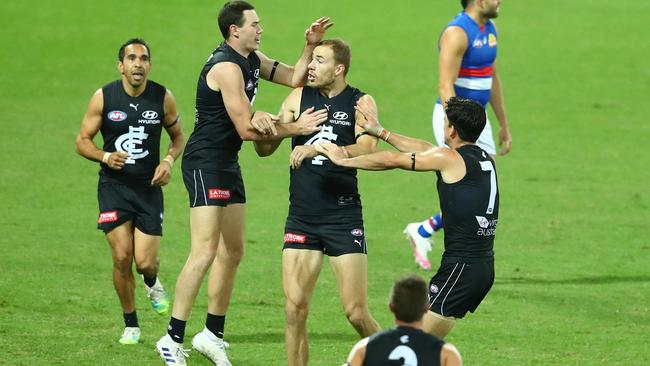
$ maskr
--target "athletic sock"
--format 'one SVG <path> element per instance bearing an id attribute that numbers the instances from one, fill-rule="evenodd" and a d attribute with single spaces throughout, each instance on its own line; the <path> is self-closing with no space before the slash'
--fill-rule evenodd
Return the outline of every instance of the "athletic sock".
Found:
<path id="1" fill-rule="evenodd" d="M 143 275 L 143 279 L 145 284 L 150 288 L 154 286 L 156 282 L 157 278 L 157 276 L 155 275 L 151 278 L 150 278 L 145 275 Z"/>
<path id="2" fill-rule="evenodd" d="M 133 312 L 129 313 L 123 313 L 124 323 L 125 323 L 125 327 L 139 327 L 138 322 L 137 314 L 135 310 Z"/>
<path id="3" fill-rule="evenodd" d="M 442 218 L 440 212 L 427 220 L 421 223 L 418 229 L 418 233 L 424 238 L 428 238 L 432 236 L 434 232 L 438 231 L 443 228 L 443 223 Z"/>
<path id="4" fill-rule="evenodd" d="M 184 321 L 171 317 L 168 328 L 168 333 L 172 339 L 174 341 L 182 344 L 184 340 L 184 335 L 185 331 L 186 321 Z"/>
<path id="5" fill-rule="evenodd" d="M 205 326 L 207 330 L 214 334 L 217 338 L 223 339 L 223 335 L 225 322 L 225 315 L 221 316 L 219 315 L 215 315 L 208 313 L 207 316 Z"/>

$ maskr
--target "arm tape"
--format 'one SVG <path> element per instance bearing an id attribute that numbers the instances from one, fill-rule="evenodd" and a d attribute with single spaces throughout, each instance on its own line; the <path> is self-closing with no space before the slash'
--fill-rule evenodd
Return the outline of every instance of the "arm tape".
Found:
<path id="1" fill-rule="evenodd" d="M 276 70 L 279 63 L 278 61 L 274 61 L 271 72 L 269 77 L 269 81 L 273 81 Z"/>

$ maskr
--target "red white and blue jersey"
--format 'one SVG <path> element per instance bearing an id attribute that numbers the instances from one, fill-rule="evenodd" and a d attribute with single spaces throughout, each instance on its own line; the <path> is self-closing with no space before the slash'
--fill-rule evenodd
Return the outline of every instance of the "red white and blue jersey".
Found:
<path id="1" fill-rule="evenodd" d="M 459 97 L 474 100 L 481 103 L 484 108 L 489 101 L 492 84 L 493 65 L 497 54 L 497 34 L 495 26 L 493 22 L 489 20 L 484 26 L 479 26 L 466 12 L 462 12 L 449 23 L 447 27 L 457 26 L 463 29 L 467 37 L 468 45 L 467 49 L 463 55 L 459 74 L 454 84 L 455 93 Z"/>

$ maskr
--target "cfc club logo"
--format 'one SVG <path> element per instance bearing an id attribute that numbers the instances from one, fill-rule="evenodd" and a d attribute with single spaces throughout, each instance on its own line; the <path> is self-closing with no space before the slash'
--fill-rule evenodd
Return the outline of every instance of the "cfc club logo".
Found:
<path id="1" fill-rule="evenodd" d="M 249 80 L 246 86 L 246 90 L 252 90 L 254 88 L 254 84 L 252 80 Z"/>
<path id="2" fill-rule="evenodd" d="M 357 229 L 353 229 L 351 232 L 352 235 L 355 236 L 359 237 L 363 236 L 363 230 L 358 228 Z"/>
<path id="3" fill-rule="evenodd" d="M 142 112 L 142 118 L 152 120 L 150 119 L 155 119 L 158 117 L 158 113 L 154 111 L 150 110 L 149 110 Z"/>
<path id="4" fill-rule="evenodd" d="M 434 284 L 433 283 L 430 287 L 430 292 L 433 294 L 437 294 L 439 292 L 439 288 Z"/>
<path id="5" fill-rule="evenodd" d="M 99 224 L 109 222 L 116 222 L 118 219 L 118 215 L 117 211 L 110 211 L 108 212 L 104 212 L 100 213 L 100 215 L 98 221 Z"/>
<path id="6" fill-rule="evenodd" d="M 306 235 L 302 235 L 290 233 L 285 233 L 284 238 L 284 243 L 295 243 L 304 244 L 306 241 Z"/>
<path id="7" fill-rule="evenodd" d="M 212 200 L 227 200 L 230 198 L 231 194 L 230 190 L 214 188 L 212 188 L 208 190 L 208 198 Z"/>
<path id="8" fill-rule="evenodd" d="M 115 144 L 116 151 L 123 151 L 127 152 L 129 156 L 125 162 L 125 164 L 135 164 L 135 160 L 143 158 L 149 154 L 149 150 L 144 150 L 138 146 L 142 145 L 143 141 L 147 139 L 148 135 L 145 131 L 145 127 L 143 126 L 137 127 L 129 126 L 129 132 L 120 136 L 116 141 Z"/>
<path id="9" fill-rule="evenodd" d="M 344 112 L 340 111 L 337 111 L 332 115 L 334 119 L 340 120 L 344 120 L 348 119 L 348 114 Z"/>
<path id="10" fill-rule="evenodd" d="M 123 121 L 127 118 L 127 114 L 126 113 L 122 111 L 116 110 L 117 111 L 112 111 L 107 114 L 107 118 L 112 121 L 119 122 Z"/>

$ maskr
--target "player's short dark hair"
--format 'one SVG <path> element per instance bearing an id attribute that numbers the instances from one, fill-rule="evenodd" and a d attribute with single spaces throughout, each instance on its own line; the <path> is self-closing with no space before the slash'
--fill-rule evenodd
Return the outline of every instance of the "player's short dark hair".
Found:
<path id="1" fill-rule="evenodd" d="M 334 59 L 337 64 L 342 64 L 345 68 L 344 75 L 347 75 L 350 68 L 351 56 L 351 51 L 349 46 L 346 42 L 341 39 L 328 39 L 320 42 L 318 46 L 326 46 L 330 47 L 333 51 Z"/>
<path id="2" fill-rule="evenodd" d="M 484 108 L 478 103 L 472 100 L 456 97 L 451 97 L 447 102 L 445 109 L 445 113 L 449 122 L 456 130 L 460 138 L 464 141 L 475 143 L 486 125 L 486 114 Z"/>
<path id="3" fill-rule="evenodd" d="M 128 40 L 123 44 L 121 46 L 119 49 L 118 56 L 118 60 L 122 62 L 124 58 L 125 54 L 125 48 L 130 45 L 134 44 L 138 44 L 142 45 L 146 48 L 149 55 L 150 60 L 151 58 L 151 52 L 149 47 L 145 41 L 143 39 L 139 38 L 133 38 Z"/>
<path id="4" fill-rule="evenodd" d="M 224 39 L 228 39 L 230 25 L 235 25 L 239 27 L 242 27 L 244 23 L 244 16 L 243 14 L 245 10 L 253 10 L 255 9 L 253 5 L 245 1 L 229 1 L 224 4 L 218 15 L 218 24 Z"/>
<path id="5" fill-rule="evenodd" d="M 461 0 L 461 4 L 464 10 L 465 9 L 469 6 L 469 4 L 473 2 L 475 0 Z"/>
<path id="6" fill-rule="evenodd" d="M 414 275 L 410 275 L 395 282 L 391 293 L 390 302 L 391 308 L 394 313 L 396 319 L 401 321 L 410 323 L 421 320 L 426 310 L 426 306 L 428 302 L 428 297 L 427 284 L 420 276 Z"/>

